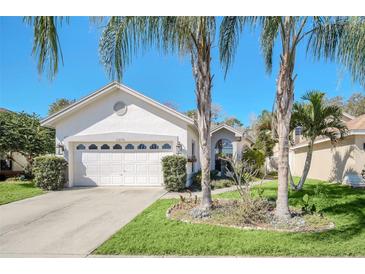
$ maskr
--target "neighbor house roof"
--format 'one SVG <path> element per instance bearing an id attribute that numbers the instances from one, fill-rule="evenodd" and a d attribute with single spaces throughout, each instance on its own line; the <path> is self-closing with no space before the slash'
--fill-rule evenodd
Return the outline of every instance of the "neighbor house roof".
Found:
<path id="1" fill-rule="evenodd" d="M 345 123 L 349 131 L 348 132 L 347 136 L 355 135 L 360 134 L 364 134 L 365 136 L 365 114 L 355 117 L 352 116 L 353 118 Z M 300 143 L 299 143 L 292 147 L 292 149 L 300 148 L 308 145 L 308 141 L 304 141 Z M 326 137 L 322 137 L 317 139 L 314 143 L 315 144 L 330 141 L 330 139 Z"/>
<path id="2" fill-rule="evenodd" d="M 348 129 L 351 130 L 365 130 L 365 114 L 363 114 L 347 122 L 346 123 Z"/>
<path id="3" fill-rule="evenodd" d="M 158 102 L 136 91 L 118 82 L 115 81 L 111 83 L 94 92 L 89 95 L 82 98 L 74 103 L 42 120 L 41 123 L 42 126 L 46 126 L 53 127 L 55 122 L 61 119 L 65 116 L 82 107 L 99 97 L 117 88 L 131 95 L 136 97 L 149 104 L 155 106 L 155 107 L 164 111 L 186 122 L 191 125 L 194 125 L 194 121 L 189 117 L 181 113 Z"/>

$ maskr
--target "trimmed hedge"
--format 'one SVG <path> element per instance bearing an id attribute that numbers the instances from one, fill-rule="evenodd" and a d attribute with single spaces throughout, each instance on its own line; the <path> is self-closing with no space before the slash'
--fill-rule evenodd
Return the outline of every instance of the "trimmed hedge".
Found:
<path id="1" fill-rule="evenodd" d="M 46 190 L 59 190 L 63 188 L 66 182 L 66 172 L 67 164 L 66 159 L 52 155 L 47 155 L 45 156 L 39 156 L 34 159 L 32 171 L 34 175 L 34 182 L 36 186 Z"/>
<path id="2" fill-rule="evenodd" d="M 185 157 L 176 155 L 172 155 L 170 156 L 166 156 L 162 158 L 163 175 L 164 179 L 165 189 L 169 191 L 180 191 L 184 189 L 185 187 L 187 175 L 186 170 L 187 159 Z"/>

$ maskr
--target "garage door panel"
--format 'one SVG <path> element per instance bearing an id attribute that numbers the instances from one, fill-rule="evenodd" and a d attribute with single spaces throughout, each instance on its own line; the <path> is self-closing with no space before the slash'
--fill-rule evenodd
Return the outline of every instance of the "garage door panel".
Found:
<path id="1" fill-rule="evenodd" d="M 135 173 L 136 171 L 136 165 L 134 164 L 124 164 L 124 166 L 123 171 L 129 173 Z"/>
<path id="2" fill-rule="evenodd" d="M 149 161 L 159 161 L 160 159 L 159 153 L 157 152 L 153 152 L 155 153 L 150 153 L 149 156 Z"/>
<path id="3" fill-rule="evenodd" d="M 136 156 L 136 160 L 139 161 L 146 161 L 148 158 L 148 154 L 146 153 L 138 153 L 137 151 Z"/>
<path id="4" fill-rule="evenodd" d="M 135 183 L 135 177 L 133 176 L 124 176 L 124 184 L 129 185 L 134 185 Z"/>
<path id="5" fill-rule="evenodd" d="M 124 160 L 127 161 L 135 161 L 136 159 L 136 154 L 132 152 L 126 152 L 124 156 Z"/>
<path id="6" fill-rule="evenodd" d="M 152 185 L 158 185 L 160 182 L 160 176 L 150 176 L 149 179 L 149 183 Z"/>
<path id="7" fill-rule="evenodd" d="M 145 185 L 154 185 L 158 186 L 162 184 L 163 180 L 161 162 L 161 158 L 167 155 L 171 155 L 172 151 L 162 151 L 158 149 L 155 150 L 149 149 L 150 144 L 146 144 L 147 150 L 138 150 L 136 144 L 134 145 L 135 149 L 127 150 L 125 148 L 126 144 L 121 144 L 122 148 L 117 150 L 112 149 L 115 144 L 108 144 L 111 149 L 100 149 L 103 144 L 99 143 L 95 143 L 98 149 L 90 151 L 88 148 L 91 143 L 84 143 L 86 150 L 75 150 L 74 157 L 75 166 L 74 169 L 74 179 L 75 185 L 86 186 L 109 185 Z M 157 145 L 161 148 L 161 143 Z"/>

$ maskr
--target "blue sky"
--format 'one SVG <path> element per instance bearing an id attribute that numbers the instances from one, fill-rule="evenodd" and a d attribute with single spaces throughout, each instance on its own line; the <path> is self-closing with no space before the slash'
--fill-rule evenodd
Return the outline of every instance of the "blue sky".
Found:
<path id="1" fill-rule="evenodd" d="M 99 61 L 98 50 L 99 28 L 89 24 L 88 17 L 75 17 L 70 19 L 70 25 L 65 24 L 59 33 L 64 59 L 64 66 L 60 67 L 59 72 L 55 80 L 50 82 L 45 75 L 41 77 L 37 73 L 35 57 L 31 56 L 32 42 L 32 32 L 31 28 L 23 24 L 21 17 L 0 17 L 0 106 L 16 111 L 34 112 L 42 116 L 46 116 L 49 104 L 59 98 L 77 99 L 90 93 L 111 81 Z M 213 91 L 213 102 L 221 104 L 225 116 L 237 116 L 247 127 L 253 114 L 258 114 L 264 109 L 271 110 L 275 91 L 275 81 L 277 73 L 278 55 L 278 47 L 275 51 L 273 71 L 270 75 L 266 73 L 259 45 L 259 38 L 257 33 L 251 34 L 247 32 L 242 35 L 235 62 L 226 79 L 218 62 L 218 49 L 214 46 L 212 70 L 214 74 Z M 189 59 L 172 55 L 166 56 L 153 49 L 144 54 L 140 54 L 134 58 L 133 63 L 128 67 L 124 76 L 123 83 L 161 102 L 173 102 L 183 111 L 195 108 L 194 86 Z M 297 56 L 295 94 L 296 100 L 309 89 L 317 89 L 325 91 L 330 97 L 340 95 L 347 98 L 354 92 L 364 92 L 364 88 L 357 83 L 352 83 L 348 74 L 335 64 L 326 62 L 314 62 L 311 58 L 306 56 L 304 47 L 300 47 Z"/>

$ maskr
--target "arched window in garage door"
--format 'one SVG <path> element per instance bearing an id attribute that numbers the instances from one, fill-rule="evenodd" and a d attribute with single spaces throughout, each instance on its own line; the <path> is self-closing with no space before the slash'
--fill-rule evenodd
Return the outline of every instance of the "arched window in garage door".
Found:
<path id="1" fill-rule="evenodd" d="M 104 143 L 101 147 L 102 150 L 109 150 L 110 149 L 109 145 L 105 144 Z"/>
<path id="2" fill-rule="evenodd" d="M 145 150 L 147 148 L 145 144 L 139 144 L 138 147 L 139 150 Z"/>
<path id="3" fill-rule="evenodd" d="M 92 145 L 89 145 L 88 149 L 89 147 L 89 150 L 96 150 L 99 148 L 94 144 L 90 144 Z"/>
<path id="4" fill-rule="evenodd" d="M 78 150 L 85 150 L 86 147 L 82 144 L 78 144 L 76 148 Z"/>
<path id="5" fill-rule="evenodd" d="M 113 147 L 113 149 L 117 150 L 118 149 L 122 149 L 122 146 L 119 144 L 115 144 Z"/>
<path id="6" fill-rule="evenodd" d="M 129 144 L 125 146 L 125 149 L 129 150 L 133 150 L 134 148 L 135 147 L 131 144 Z"/>

